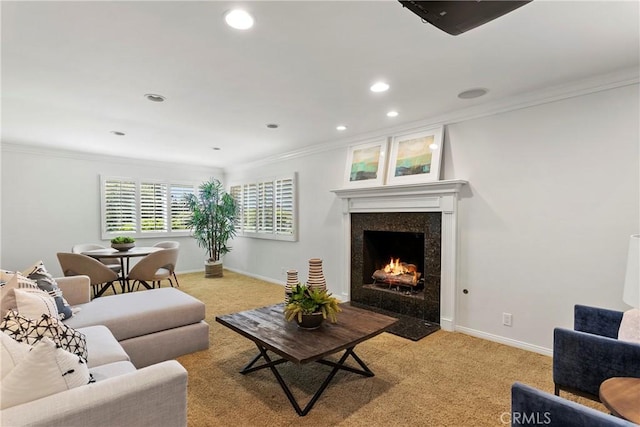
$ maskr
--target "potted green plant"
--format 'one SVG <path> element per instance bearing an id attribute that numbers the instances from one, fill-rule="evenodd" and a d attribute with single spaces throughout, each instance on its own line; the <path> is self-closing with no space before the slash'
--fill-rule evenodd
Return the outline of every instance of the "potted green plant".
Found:
<path id="1" fill-rule="evenodd" d="M 135 238 L 128 236 L 119 236 L 111 239 L 111 247 L 119 251 L 127 251 L 135 246 Z"/>
<path id="2" fill-rule="evenodd" d="M 188 225 L 192 230 L 193 236 L 197 241 L 199 246 L 207 250 L 209 256 L 205 261 L 205 277 L 223 277 L 223 267 L 221 257 L 232 249 L 227 244 L 228 240 L 235 236 L 236 205 L 234 199 L 224 191 L 222 184 L 215 178 L 200 184 L 198 194 L 186 194 L 186 203 L 191 215 L 188 221 Z"/>
<path id="3" fill-rule="evenodd" d="M 337 320 L 337 313 L 341 312 L 339 305 L 340 301 L 325 289 L 311 289 L 306 285 L 298 283 L 292 290 L 292 292 L 284 311 L 285 317 L 287 321 L 296 320 L 299 326 L 306 329 L 314 329 L 319 327 L 324 319 L 328 319 L 334 324 Z"/>

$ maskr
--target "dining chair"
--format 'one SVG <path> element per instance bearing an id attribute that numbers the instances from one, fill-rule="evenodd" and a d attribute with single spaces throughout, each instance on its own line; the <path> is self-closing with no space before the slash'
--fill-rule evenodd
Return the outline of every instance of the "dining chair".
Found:
<path id="1" fill-rule="evenodd" d="M 154 247 L 159 247 L 167 249 L 179 248 L 180 244 L 179 242 L 175 241 L 162 241 L 155 244 Z M 174 263 L 173 266 L 173 270 L 172 268 L 171 274 L 175 281 L 177 287 L 179 287 L 179 283 L 175 271 L 175 267 L 176 263 Z M 176 261 L 177 263 L 177 253 L 176 255 Z"/>
<path id="2" fill-rule="evenodd" d="M 131 268 L 126 280 L 129 284 L 129 290 L 132 290 L 133 286 L 142 284 L 149 289 L 155 288 L 156 284 L 160 287 L 160 281 L 168 279 L 172 287 L 171 273 L 175 268 L 175 264 L 177 260 L 178 252 L 177 248 L 171 249 L 163 249 L 145 256 Z"/>
<path id="3" fill-rule="evenodd" d="M 71 251 L 72 253 L 81 254 L 82 252 L 99 249 L 107 249 L 106 247 L 98 244 L 87 243 L 85 244 L 77 244 L 73 246 Z M 121 264 L 119 258 L 100 258 L 99 261 L 106 265 L 109 268 L 117 273 L 121 273 Z"/>
<path id="4" fill-rule="evenodd" d="M 100 296 L 111 286 L 115 295 L 116 291 L 113 281 L 120 281 L 120 275 L 99 261 L 86 255 L 73 253 L 65 253 L 59 252 L 57 256 L 64 276 L 70 276 L 85 275 L 89 277 L 95 299 Z M 124 283 L 121 282 L 122 291 L 124 291 Z"/>

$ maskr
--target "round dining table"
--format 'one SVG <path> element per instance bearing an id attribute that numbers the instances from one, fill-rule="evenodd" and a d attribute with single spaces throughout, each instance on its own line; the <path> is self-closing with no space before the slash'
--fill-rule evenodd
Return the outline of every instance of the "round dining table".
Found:
<path id="1" fill-rule="evenodd" d="M 136 257 L 143 257 L 152 253 L 163 250 L 161 247 L 137 247 L 137 246 L 125 251 L 121 251 L 109 248 L 90 250 L 81 252 L 82 254 L 96 259 L 115 258 L 120 259 L 122 279 L 123 285 L 126 281 L 128 290 L 131 291 L 127 279 L 129 272 L 130 259 Z M 151 288 L 144 283 L 142 284 L 149 289 Z"/>

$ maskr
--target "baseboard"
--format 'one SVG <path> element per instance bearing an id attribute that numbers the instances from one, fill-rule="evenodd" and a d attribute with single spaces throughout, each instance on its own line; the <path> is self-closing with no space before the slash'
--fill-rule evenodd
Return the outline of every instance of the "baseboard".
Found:
<path id="1" fill-rule="evenodd" d="M 226 269 L 233 272 L 247 276 L 267 282 L 281 285 L 284 287 L 286 280 L 279 281 L 269 277 L 258 275 L 245 271 L 237 269 L 227 267 L 223 267 Z"/>
<path id="2" fill-rule="evenodd" d="M 495 342 L 517 348 L 533 352 L 547 356 L 553 356 L 553 349 L 542 347 L 500 336 L 460 326 L 456 326 L 455 331 L 460 332 L 465 334 Z"/>
<path id="3" fill-rule="evenodd" d="M 204 269 L 200 268 L 199 269 L 185 270 L 176 271 L 176 274 L 186 274 L 200 272 L 204 275 Z"/>
<path id="4" fill-rule="evenodd" d="M 440 326 L 442 330 L 449 331 L 453 331 L 455 330 L 451 319 L 443 318 L 441 316 L 440 321 Z"/>

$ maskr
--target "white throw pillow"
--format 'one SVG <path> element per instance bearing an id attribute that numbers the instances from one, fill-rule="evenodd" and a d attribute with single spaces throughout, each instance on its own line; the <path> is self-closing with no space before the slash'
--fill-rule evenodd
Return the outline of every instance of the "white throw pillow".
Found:
<path id="1" fill-rule="evenodd" d="M 12 273 L 8 274 L 6 271 L 2 271 L 5 276 L 2 276 L 7 279 L 5 284 L 0 287 L 0 315 L 4 316 L 8 310 L 17 308 L 14 290 L 18 288 L 24 288 L 39 289 L 37 283 L 23 276 L 19 273 Z"/>
<path id="2" fill-rule="evenodd" d="M 623 313 L 623 317 L 619 329 L 618 336 L 618 340 L 636 343 L 640 344 L 640 309 L 630 309 Z"/>
<path id="3" fill-rule="evenodd" d="M 25 317 L 33 319 L 39 319 L 44 314 L 57 319 L 59 316 L 55 301 L 47 292 L 37 289 L 23 288 L 23 289 L 14 289 L 18 312 Z"/>
<path id="4" fill-rule="evenodd" d="M 31 347 L 27 344 L 18 342 L 5 333 L 0 332 L 0 347 L 1 345 L 0 362 L 1 366 L 0 379 L 5 377 L 26 355 L 30 351 Z"/>
<path id="5" fill-rule="evenodd" d="M 86 363 L 78 356 L 57 347 L 50 339 L 45 337 L 37 343 L 25 357 L 3 378 L 0 393 L 0 410 L 34 400 L 87 384 L 92 380 Z"/>

